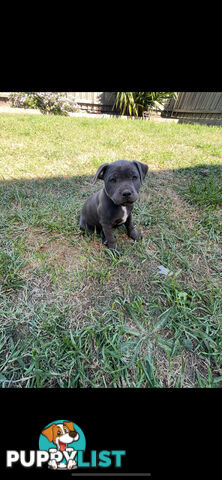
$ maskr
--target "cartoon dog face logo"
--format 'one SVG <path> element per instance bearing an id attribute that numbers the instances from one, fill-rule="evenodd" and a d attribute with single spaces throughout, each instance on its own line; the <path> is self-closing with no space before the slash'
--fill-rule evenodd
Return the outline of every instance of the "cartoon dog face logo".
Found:
<path id="1" fill-rule="evenodd" d="M 63 424 L 53 424 L 49 426 L 49 427 L 42 431 L 42 434 L 46 436 L 49 441 L 54 443 L 55 444 L 56 444 L 58 450 L 64 451 L 65 450 L 68 443 L 73 443 L 71 442 L 76 441 L 79 439 L 79 435 L 75 430 L 72 422 L 63 422 Z"/>
<path id="2" fill-rule="evenodd" d="M 63 421 L 63 423 L 53 424 L 48 427 L 41 432 L 47 438 L 49 442 L 53 442 L 56 446 L 58 451 L 62 452 L 66 451 L 68 444 L 78 440 L 79 439 L 79 435 L 76 431 L 72 422 Z M 64 463 L 58 464 L 54 459 L 48 463 L 53 468 L 65 468 Z M 69 460 L 67 468 L 73 468 L 77 463 L 73 460 Z M 69 449 L 69 447 L 67 451 L 71 449 Z"/>

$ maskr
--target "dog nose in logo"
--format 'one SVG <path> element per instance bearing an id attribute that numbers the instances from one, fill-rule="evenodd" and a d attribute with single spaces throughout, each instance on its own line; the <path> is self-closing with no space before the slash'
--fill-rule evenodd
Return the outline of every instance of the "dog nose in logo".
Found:
<path id="1" fill-rule="evenodd" d="M 124 197 L 130 197 L 131 196 L 131 192 L 129 190 L 125 190 L 125 192 L 124 190 L 122 194 L 123 196 Z"/>
<path id="2" fill-rule="evenodd" d="M 79 436 L 77 432 L 75 431 L 70 431 L 69 434 L 72 438 L 77 440 Z"/>

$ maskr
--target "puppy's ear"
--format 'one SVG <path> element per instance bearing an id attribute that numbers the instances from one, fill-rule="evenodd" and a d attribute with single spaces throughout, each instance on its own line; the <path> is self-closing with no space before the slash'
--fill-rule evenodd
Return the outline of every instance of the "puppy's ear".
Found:
<path id="1" fill-rule="evenodd" d="M 54 428 L 57 426 L 54 424 L 52 425 L 51 425 L 47 428 L 41 432 L 49 441 L 50 442 L 54 441 L 53 440 L 54 432 Z"/>
<path id="2" fill-rule="evenodd" d="M 102 179 L 103 180 L 104 178 L 104 174 L 106 170 L 109 165 L 108 163 L 105 163 L 101 165 L 98 169 L 95 176 L 94 175 L 93 183 L 95 184 L 98 179 Z"/>
<path id="3" fill-rule="evenodd" d="M 141 183 L 142 183 L 146 176 L 148 171 L 148 167 L 147 165 L 142 163 L 138 161 L 133 161 L 133 162 L 136 166 L 138 170 L 140 175 Z"/>

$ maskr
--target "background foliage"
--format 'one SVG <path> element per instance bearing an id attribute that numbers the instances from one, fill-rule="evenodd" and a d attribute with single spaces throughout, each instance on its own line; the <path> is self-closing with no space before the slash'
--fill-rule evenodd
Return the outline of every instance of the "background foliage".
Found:
<path id="1" fill-rule="evenodd" d="M 114 104 L 114 108 L 118 108 L 123 116 L 125 114 L 139 116 L 143 116 L 144 111 L 149 111 L 152 109 L 162 110 L 164 107 L 164 102 L 165 102 L 174 96 L 176 96 L 176 92 L 140 92 L 116 92 L 116 99 Z"/>
<path id="2" fill-rule="evenodd" d="M 67 98 L 66 93 L 60 92 L 13 92 L 10 96 L 10 100 L 13 107 L 31 108 L 35 108 L 40 110 L 44 114 L 68 115 L 68 112 L 74 111 L 78 111 L 78 106 L 74 98 Z"/>

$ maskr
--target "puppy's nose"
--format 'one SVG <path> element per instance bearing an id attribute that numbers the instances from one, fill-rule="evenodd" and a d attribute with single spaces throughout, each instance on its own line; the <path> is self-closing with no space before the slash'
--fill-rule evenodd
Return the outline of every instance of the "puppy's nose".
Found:
<path id="1" fill-rule="evenodd" d="M 128 190 L 124 190 L 126 191 L 123 191 L 122 195 L 125 197 L 127 197 L 131 196 L 131 192 Z"/>

